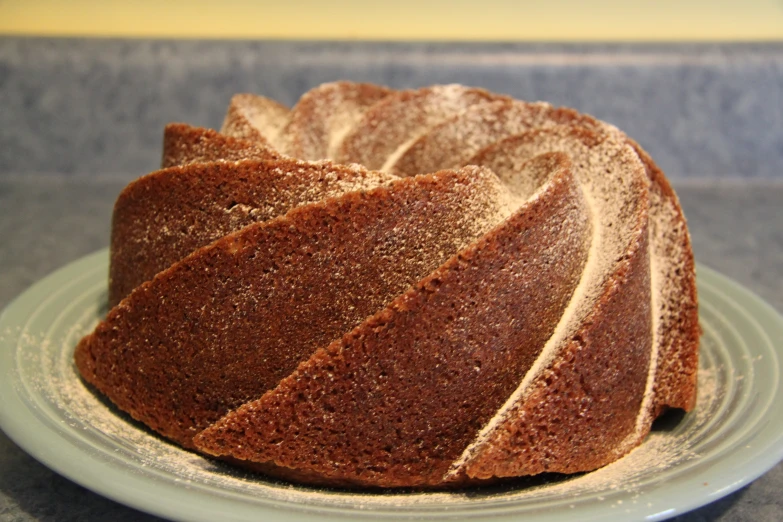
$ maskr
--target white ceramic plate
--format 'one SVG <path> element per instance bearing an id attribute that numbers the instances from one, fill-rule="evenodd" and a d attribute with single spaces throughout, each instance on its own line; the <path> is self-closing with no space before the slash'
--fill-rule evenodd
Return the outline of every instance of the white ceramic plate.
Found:
<path id="1" fill-rule="evenodd" d="M 105 313 L 108 252 L 102 251 L 68 265 L 37 283 L 14 301 L 0 317 L 0 427 L 22 448 L 51 468 L 98 493 L 135 508 L 175 520 L 324 520 L 406 518 L 487 518 L 534 521 L 591 520 L 661 520 L 714 501 L 752 481 L 783 458 L 783 416 L 777 414 L 783 398 L 780 379 L 783 344 L 783 319 L 771 308 L 748 291 L 710 269 L 699 266 L 700 313 L 703 330 L 698 406 L 693 413 L 660 423 L 643 445 L 625 458 L 594 473 L 542 483 L 539 479 L 461 492 L 364 494 L 303 488 L 250 475 L 181 450 L 154 436 L 85 388 L 75 371 L 71 356 L 76 343 Z"/>

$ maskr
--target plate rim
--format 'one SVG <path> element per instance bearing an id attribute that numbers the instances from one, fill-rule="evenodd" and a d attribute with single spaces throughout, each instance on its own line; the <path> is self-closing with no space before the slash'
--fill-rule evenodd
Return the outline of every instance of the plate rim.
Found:
<path id="1" fill-rule="evenodd" d="M 88 270 L 108 266 L 108 247 L 64 265 L 34 283 L 10 302 L 0 314 L 0 385 L 0 429 L 19 447 L 41 463 L 72 481 L 102 496 L 146 513 L 177 520 L 208 520 L 214 516 L 215 510 L 205 511 L 187 501 L 194 495 L 203 496 L 202 491 L 147 475 L 135 475 L 125 466 L 93 459 L 85 465 L 72 457 L 83 454 L 84 449 L 77 447 L 41 421 L 18 394 L 13 383 L 13 350 L 7 349 L 17 343 L 19 333 L 2 332 L 17 323 L 17 317 L 24 317 L 27 309 L 44 298 L 54 283 Z M 743 472 L 712 481 L 707 491 L 680 502 L 675 508 L 657 513 L 648 513 L 644 518 L 651 520 L 662 520 L 708 504 L 745 486 L 777 465 L 783 458 L 783 431 L 767 440 L 767 445 L 754 451 L 755 456 L 736 469 Z M 300 510 L 289 504 L 274 505 L 273 500 L 267 505 L 240 503 L 222 497 L 211 499 L 215 508 L 231 507 L 233 512 L 220 511 L 221 517 L 227 520 L 247 520 L 266 515 L 272 520 L 338 520 L 350 517 L 381 519 L 384 513 L 353 510 L 323 508 L 320 512 Z M 753 318 L 767 335 L 776 330 L 775 342 L 783 341 L 783 315 L 753 292 L 732 279 L 702 264 L 697 262 L 697 284 L 717 285 L 721 290 L 742 298 L 744 308 L 750 305 L 754 312 Z M 30 426 L 45 428 L 44 434 L 57 434 L 55 449 L 43 447 L 41 432 L 31 433 Z M 783 370 L 783 346 L 770 342 L 779 370 Z M 150 480 L 155 487 L 163 501 L 157 501 L 149 496 Z M 520 516 L 510 513 L 496 516 L 498 520 Z M 115 482 L 125 484 L 125 488 L 107 487 Z M 587 514 L 580 511 L 580 519 Z"/>

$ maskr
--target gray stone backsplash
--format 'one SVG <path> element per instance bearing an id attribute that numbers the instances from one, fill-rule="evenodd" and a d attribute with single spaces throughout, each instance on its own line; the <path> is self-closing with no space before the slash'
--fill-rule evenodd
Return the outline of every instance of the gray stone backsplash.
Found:
<path id="1" fill-rule="evenodd" d="M 158 167 L 162 132 L 165 122 L 182 121 L 201 126 L 219 127 L 230 96 L 237 92 L 256 92 L 292 105 L 304 91 L 320 83 L 341 79 L 376 82 L 399 88 L 455 82 L 483 87 L 527 100 L 545 100 L 554 104 L 570 106 L 616 124 L 642 144 L 673 179 L 714 177 L 781 178 L 783 168 L 783 44 L 611 45 L 397 43 L 66 39 L 0 37 L 0 176 L 17 175 L 109 176 L 131 179 Z"/>

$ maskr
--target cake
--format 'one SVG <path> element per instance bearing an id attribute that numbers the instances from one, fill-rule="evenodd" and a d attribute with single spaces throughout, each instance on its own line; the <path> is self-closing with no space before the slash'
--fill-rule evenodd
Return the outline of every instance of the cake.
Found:
<path id="1" fill-rule="evenodd" d="M 315 87 L 291 109 L 259 96 L 244 94 L 232 98 L 221 132 L 172 123 L 164 131 L 163 168 L 126 186 L 115 204 L 112 227 L 108 315 L 76 348 L 75 361 L 82 378 L 121 409 L 176 445 L 302 484 L 348 487 L 449 488 L 547 472 L 568 473 L 591 471 L 618 459 L 643 442 L 655 418 L 669 408 L 691 409 L 695 402 L 699 334 L 694 262 L 685 219 L 666 177 L 644 150 L 617 128 L 574 110 L 521 101 L 475 88 L 446 85 L 399 91 L 368 84 L 337 82 Z"/>

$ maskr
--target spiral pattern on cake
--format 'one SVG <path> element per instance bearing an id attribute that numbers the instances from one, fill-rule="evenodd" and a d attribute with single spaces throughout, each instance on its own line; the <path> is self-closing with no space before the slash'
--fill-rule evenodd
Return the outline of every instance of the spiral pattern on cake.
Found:
<path id="1" fill-rule="evenodd" d="M 617 128 L 574 110 L 524 102 L 476 88 L 446 85 L 399 91 L 375 85 L 340 82 L 321 85 L 305 94 L 292 109 L 260 96 L 244 94 L 233 97 L 221 132 L 174 123 L 165 127 L 162 169 L 136 180 L 120 194 L 113 214 L 108 315 L 78 346 L 74 357 L 82 377 L 121 409 L 178 445 L 296 482 L 349 487 L 453 487 L 545 472 L 571 473 L 592 470 L 616 460 L 642 442 L 654 418 L 668 408 L 692 409 L 695 398 L 699 332 L 693 256 L 684 217 L 668 181 L 646 152 Z"/>

